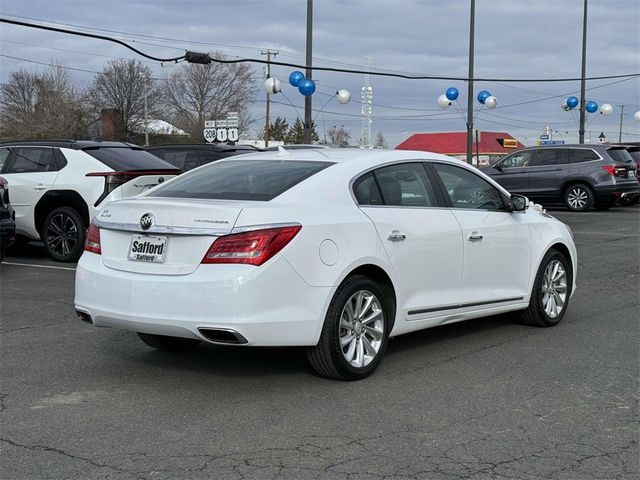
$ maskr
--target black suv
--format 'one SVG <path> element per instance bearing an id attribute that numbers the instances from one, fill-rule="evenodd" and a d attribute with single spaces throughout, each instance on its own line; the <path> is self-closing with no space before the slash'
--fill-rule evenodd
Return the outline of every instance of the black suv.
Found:
<path id="1" fill-rule="evenodd" d="M 592 206 L 599 210 L 611 207 L 623 195 L 637 195 L 640 190 L 637 175 L 637 167 L 628 151 L 623 147 L 603 145 L 563 145 L 531 147 L 518 150 L 503 158 L 494 165 L 482 170 L 511 192 L 524 195 L 535 201 L 545 205 L 563 204 L 572 211 L 586 211 Z"/>
<path id="2" fill-rule="evenodd" d="M 231 156 L 256 152 L 258 149 L 250 145 L 209 144 L 175 144 L 171 145 L 163 145 L 147 147 L 147 151 L 180 169 L 184 172 L 208 163 Z"/>

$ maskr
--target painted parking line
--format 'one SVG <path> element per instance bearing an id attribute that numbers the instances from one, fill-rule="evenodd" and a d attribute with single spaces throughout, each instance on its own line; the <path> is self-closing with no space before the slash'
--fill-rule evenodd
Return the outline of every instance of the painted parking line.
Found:
<path id="1" fill-rule="evenodd" d="M 18 266 L 22 266 L 40 268 L 53 269 L 62 270 L 73 271 L 77 270 L 75 268 L 44 265 L 43 265 L 27 263 L 9 262 L 5 261 L 1 264 L 5 265 Z"/>

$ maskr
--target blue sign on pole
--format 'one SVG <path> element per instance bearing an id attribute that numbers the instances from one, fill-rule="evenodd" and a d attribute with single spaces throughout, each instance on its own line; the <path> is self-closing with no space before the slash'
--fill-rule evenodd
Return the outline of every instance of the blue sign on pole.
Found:
<path id="1" fill-rule="evenodd" d="M 542 140 L 540 143 L 540 145 L 560 145 L 565 144 L 565 141 L 563 140 Z"/>

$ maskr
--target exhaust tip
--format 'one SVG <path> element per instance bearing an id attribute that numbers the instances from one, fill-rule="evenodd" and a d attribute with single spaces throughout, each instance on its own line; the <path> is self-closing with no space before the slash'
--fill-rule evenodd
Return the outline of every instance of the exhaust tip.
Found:
<path id="1" fill-rule="evenodd" d="M 237 332 L 233 330 L 228 329 L 208 328 L 198 328 L 200 334 L 209 341 L 214 343 L 227 344 L 245 344 L 249 342 L 242 335 Z"/>
<path id="2" fill-rule="evenodd" d="M 91 316 L 86 312 L 78 310 L 76 310 L 76 313 L 78 317 L 80 320 L 89 324 L 93 324 L 93 322 Z"/>

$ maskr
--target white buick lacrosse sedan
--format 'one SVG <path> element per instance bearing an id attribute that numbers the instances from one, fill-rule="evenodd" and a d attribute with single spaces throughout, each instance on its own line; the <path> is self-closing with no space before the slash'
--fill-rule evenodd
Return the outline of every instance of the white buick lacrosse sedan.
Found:
<path id="1" fill-rule="evenodd" d="M 512 195 L 476 169 L 443 155 L 409 151 L 312 149 L 251 154 L 210 163 L 167 182 L 134 199 L 112 202 L 100 211 L 89 228 L 85 251 L 77 267 L 75 303 L 79 318 L 95 325 L 134 331 L 149 346 L 169 350 L 193 348 L 201 342 L 255 346 L 306 346 L 309 363 L 322 376 L 348 380 L 363 379 L 379 365 L 390 337 L 430 327 L 518 310 L 523 323 L 543 327 L 554 326 L 562 320 L 575 287 L 576 249 L 569 228 L 520 196 Z"/>

